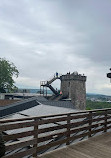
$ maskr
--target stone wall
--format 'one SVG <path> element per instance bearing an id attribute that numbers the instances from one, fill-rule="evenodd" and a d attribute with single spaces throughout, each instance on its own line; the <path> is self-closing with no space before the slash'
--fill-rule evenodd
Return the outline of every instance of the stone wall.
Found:
<path id="1" fill-rule="evenodd" d="M 72 80 L 70 83 L 70 84 L 69 99 L 70 97 L 73 104 L 74 104 L 77 109 L 84 110 L 86 107 L 86 93 L 85 82 L 82 81 Z"/>
<path id="2" fill-rule="evenodd" d="M 69 84 L 71 83 L 64 80 L 61 82 L 61 89 L 63 96 L 67 96 L 65 97 L 69 96 L 69 91 L 70 85 Z"/>
<path id="3" fill-rule="evenodd" d="M 68 96 L 71 100 L 73 104 L 77 109 L 84 110 L 86 107 L 86 86 L 85 84 L 86 80 L 86 76 L 76 73 L 77 74 L 73 73 L 71 74 L 62 75 L 60 79 L 61 79 L 61 90 L 63 94 L 63 96 Z"/>

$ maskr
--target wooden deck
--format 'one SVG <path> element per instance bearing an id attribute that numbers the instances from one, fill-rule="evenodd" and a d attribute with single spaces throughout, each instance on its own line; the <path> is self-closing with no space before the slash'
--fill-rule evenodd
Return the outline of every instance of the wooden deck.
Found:
<path id="1" fill-rule="evenodd" d="M 47 155 L 40 156 L 40 158 L 111 158 L 111 133 L 108 132 L 108 133 L 103 134 L 99 136 L 93 137 L 89 139 L 73 145 L 69 145 L 68 147 L 57 150 L 46 154 Z"/>

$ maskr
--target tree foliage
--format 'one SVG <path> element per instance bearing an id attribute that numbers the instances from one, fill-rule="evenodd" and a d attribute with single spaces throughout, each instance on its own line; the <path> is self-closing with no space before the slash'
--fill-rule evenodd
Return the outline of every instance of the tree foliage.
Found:
<path id="1" fill-rule="evenodd" d="M 86 103 L 86 110 L 100 109 L 109 108 L 111 108 L 111 103 L 105 102 L 95 102 L 97 101 L 94 102 L 90 100 L 87 100 Z"/>
<path id="2" fill-rule="evenodd" d="M 18 71 L 15 65 L 9 61 L 4 58 L 0 58 L 0 92 L 5 92 L 7 89 L 9 93 L 10 92 L 17 87 L 13 84 L 15 83 L 13 79 L 13 76 L 18 77 L 19 72 Z"/>

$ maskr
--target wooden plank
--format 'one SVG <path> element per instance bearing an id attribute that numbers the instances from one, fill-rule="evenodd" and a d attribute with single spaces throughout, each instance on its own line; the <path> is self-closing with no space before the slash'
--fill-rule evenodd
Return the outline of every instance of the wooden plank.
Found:
<path id="1" fill-rule="evenodd" d="M 75 135 L 69 138 L 70 141 L 74 141 L 74 140 L 88 136 L 89 132 L 85 132 L 87 133 L 78 134 L 80 135 Z"/>
<path id="2" fill-rule="evenodd" d="M 43 120 L 40 120 L 38 124 L 40 125 L 45 124 L 54 123 L 63 121 L 67 121 L 67 117 L 62 117 L 60 118 L 55 118 Z"/>
<path id="3" fill-rule="evenodd" d="M 12 155 L 8 155 L 1 157 L 4 158 L 21 158 L 29 155 L 33 155 L 34 152 L 35 154 L 36 148 L 30 148 L 32 149 L 28 149 L 28 150 L 16 153 L 15 153 Z"/>
<path id="4" fill-rule="evenodd" d="M 67 128 L 67 124 L 63 124 L 65 125 L 60 125 L 52 127 L 45 128 L 41 129 L 38 130 L 38 134 L 52 131 L 61 129 L 66 128 Z"/>
<path id="5" fill-rule="evenodd" d="M 111 150 L 106 147 L 108 146 L 105 146 L 99 143 L 100 144 L 96 143 L 98 141 L 93 142 L 89 141 L 90 139 L 87 141 L 85 141 L 77 144 L 73 146 L 71 146 L 71 148 L 85 154 L 89 156 L 91 156 L 95 158 L 109 158 L 111 154 Z"/>
<path id="6" fill-rule="evenodd" d="M 25 131 L 27 132 L 23 132 L 15 134 L 5 135 L 3 137 L 5 142 L 6 141 L 15 140 L 21 138 L 31 136 L 35 134 L 35 131 Z"/>
<path id="7" fill-rule="evenodd" d="M 38 147 L 37 150 L 39 152 L 44 149 L 46 149 L 50 148 L 54 146 L 63 144 L 69 141 L 73 141 L 79 138 L 81 138 L 88 135 L 90 133 L 88 132 L 81 134 L 74 136 L 73 136 L 69 138 L 65 138 L 62 140 L 60 140 L 46 144 Z"/>
<path id="8" fill-rule="evenodd" d="M 54 151 L 55 152 L 50 152 L 39 157 L 42 158 L 94 158 L 90 156 L 85 155 L 87 154 L 82 153 L 70 148 L 71 147 L 66 147 L 68 148 L 64 148 Z"/>
<path id="9" fill-rule="evenodd" d="M 88 125 L 83 127 L 79 127 L 75 129 L 70 131 L 70 135 L 71 134 L 79 132 L 86 130 L 89 130 L 91 128 L 96 128 L 104 125 L 104 121 L 103 123 L 95 124 L 90 126 Z M 109 126 L 109 128 L 110 128 L 110 127 Z"/>
<path id="10" fill-rule="evenodd" d="M 107 132 L 107 109 L 105 112 L 105 118 L 104 123 L 105 121 L 104 128 L 104 132 Z"/>
<path id="11" fill-rule="evenodd" d="M 104 121 L 105 120 L 105 116 L 101 118 L 92 119 L 92 122 Z"/>
<path id="12" fill-rule="evenodd" d="M 71 120 L 76 119 L 84 118 L 88 117 L 89 114 L 80 114 L 82 115 L 78 115 L 70 116 L 70 118 Z"/>
<path id="13" fill-rule="evenodd" d="M 111 121 L 108 121 L 107 119 L 107 124 L 111 124 Z"/>
<path id="14" fill-rule="evenodd" d="M 39 118 L 37 117 L 25 117 L 27 118 L 23 118 L 15 119 L 16 118 L 12 119 L 0 119 L 0 123 L 3 124 L 11 122 L 19 122 L 26 121 L 35 120 L 33 119 L 38 118 L 39 120 L 40 116 Z"/>
<path id="15" fill-rule="evenodd" d="M 70 114 L 68 114 L 67 117 L 67 133 L 68 131 L 67 135 L 67 139 L 71 138 L 70 137 L 70 123 L 71 119 L 70 118 Z M 70 141 L 68 141 L 67 140 L 66 145 L 69 145 L 70 143 Z"/>
<path id="16" fill-rule="evenodd" d="M 104 131 L 104 127 L 101 127 L 103 128 L 93 130 L 92 129 L 91 134 L 95 134 L 99 132 Z"/>
<path id="17" fill-rule="evenodd" d="M 70 124 L 70 128 L 74 128 L 80 126 L 87 124 L 89 121 L 90 120 L 82 120 L 77 122 L 71 123 Z"/>
<path id="18" fill-rule="evenodd" d="M 66 148 L 64 148 L 51 152 L 48 153 L 40 156 L 40 158 L 66 158 L 64 157 L 69 158 L 110 158 L 111 154 L 111 146 L 107 145 L 107 141 L 110 142 L 111 142 L 111 133 L 107 133 L 102 135 L 94 137 L 93 137 L 87 140 L 77 143 L 73 145 L 71 145 Z M 103 139 L 101 143 L 99 140 Z M 106 142 L 105 142 L 104 140 L 106 140 Z M 106 143 L 104 144 L 103 144 L 104 142 Z"/>
<path id="19" fill-rule="evenodd" d="M 108 114 L 111 114 L 111 110 L 107 109 Z"/>
<path id="20" fill-rule="evenodd" d="M 30 139 L 18 141 L 10 143 L 7 143 L 6 146 L 6 151 L 14 150 L 20 148 L 32 145 L 36 144 L 36 139 L 32 138 L 34 139 Z"/>
<path id="21" fill-rule="evenodd" d="M 51 127 L 40 129 L 38 131 L 39 134 L 42 133 L 48 132 L 61 129 L 66 128 L 67 128 L 68 125 L 66 124 L 62 125 L 60 125 L 52 127 Z M 70 128 L 74 128 L 80 126 L 81 124 L 81 126 L 88 123 L 88 120 L 83 120 L 85 121 L 74 122 L 76 123 L 70 123 Z"/>
<path id="22" fill-rule="evenodd" d="M 99 126 L 97 127 L 102 126 L 104 126 L 105 123 L 103 122 L 98 122 L 96 123 L 92 125 L 91 124 L 91 128 L 93 128 Z"/>
<path id="23" fill-rule="evenodd" d="M 108 115 L 108 110 L 107 112 L 107 119 L 111 119 L 111 115 Z"/>
<path id="24" fill-rule="evenodd" d="M 38 140 L 38 122 L 34 127 L 34 133 L 35 131 L 34 137 L 36 140 L 36 142 L 33 147 L 37 149 L 36 150 L 34 154 L 33 153 L 33 157 L 37 157 L 37 152 Z M 36 118 L 35 121 L 37 121 Z"/>
<path id="25" fill-rule="evenodd" d="M 57 145 L 59 145 L 63 144 L 67 142 L 67 137 L 66 139 L 60 140 L 50 143 L 43 145 L 38 147 L 37 150 L 39 152 L 43 150 L 43 149 L 47 149 Z"/>
<path id="26" fill-rule="evenodd" d="M 1 126 L 0 129 L 2 131 L 12 130 L 15 129 L 29 127 L 33 126 L 38 122 L 35 121 L 31 121 L 33 122 L 25 122 L 12 124 L 6 124 Z"/>
<path id="27" fill-rule="evenodd" d="M 87 130 L 91 127 L 88 126 L 83 126 L 85 127 L 80 127 L 73 130 L 70 130 L 70 134 L 78 133 L 79 132 Z"/>
<path id="28" fill-rule="evenodd" d="M 46 141 L 59 137 L 63 136 L 67 136 L 68 133 L 69 135 L 68 131 L 63 131 L 65 132 L 54 133 L 56 134 L 51 134 L 47 136 L 43 136 L 39 138 L 38 139 L 38 143 L 45 141 Z M 79 128 L 72 130 L 70 130 L 70 134 L 72 134 L 80 132 L 86 130 L 90 129 L 89 128 L 88 126 L 84 126 L 86 127 Z M 98 127 L 98 125 L 93 125 L 93 127 Z"/>
<path id="29" fill-rule="evenodd" d="M 88 117 L 89 121 L 89 125 L 90 129 L 89 127 L 89 133 L 88 137 L 91 137 L 91 133 L 92 127 L 91 128 L 92 122 L 92 112 L 89 112 L 89 116 Z"/>
<path id="30" fill-rule="evenodd" d="M 97 136 L 92 137 L 89 139 L 88 140 L 88 141 L 92 141 L 102 143 L 103 144 L 108 141 L 111 141 L 111 132 L 106 132 L 108 133 L 103 133 Z"/>
<path id="31" fill-rule="evenodd" d="M 106 129 L 111 129 L 111 125 L 106 127 L 108 128 Z"/>
<path id="32" fill-rule="evenodd" d="M 54 133 L 56 134 L 51 134 L 47 136 L 43 136 L 39 138 L 38 139 L 38 143 L 46 141 L 59 137 L 63 136 L 67 136 L 68 132 L 69 131 L 63 131 L 65 132 Z"/>

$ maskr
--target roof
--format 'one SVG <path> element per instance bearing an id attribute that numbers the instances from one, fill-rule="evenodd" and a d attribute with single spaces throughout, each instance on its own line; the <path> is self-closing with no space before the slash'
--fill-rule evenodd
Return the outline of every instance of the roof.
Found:
<path id="1" fill-rule="evenodd" d="M 5 116 L 20 112 L 21 114 L 21 111 L 26 110 L 28 114 L 28 111 L 31 111 L 32 115 L 30 116 L 46 115 L 51 114 L 55 114 L 55 113 L 57 114 L 60 110 L 63 114 L 63 112 L 68 112 L 72 109 L 74 111 L 76 110 L 73 104 L 69 101 L 49 101 L 45 98 L 42 96 L 35 96 L 37 97 L 28 98 L 30 99 L 25 99 L 15 103 L 9 105 L 4 107 L 0 107 L 0 117 L 5 117 Z M 35 112 L 36 110 L 36 115 L 34 114 Z M 52 110 L 53 108 L 53 112 Z M 58 109 L 59 108 L 61 109 Z M 57 113 L 56 112 L 57 110 Z"/>
<path id="2" fill-rule="evenodd" d="M 70 102 L 72 101 L 41 101 L 39 102 L 45 105 L 47 105 L 59 107 L 73 109 L 75 109 L 75 106 Z"/>
<path id="3" fill-rule="evenodd" d="M 0 108 L 0 117 L 3 117 L 17 112 L 30 108 L 38 105 L 39 103 L 37 101 L 36 97 L 31 97 L 33 98 L 23 100 L 19 102 L 14 103 L 4 107 L 5 106 L 1 107 Z"/>
<path id="4" fill-rule="evenodd" d="M 23 114 L 29 116 L 39 116 L 52 115 L 65 113 L 78 111 L 75 109 L 60 107 L 47 105 L 41 104 L 39 105 L 38 105 L 29 109 L 27 109 L 23 111 L 20 112 L 20 114 Z"/>

